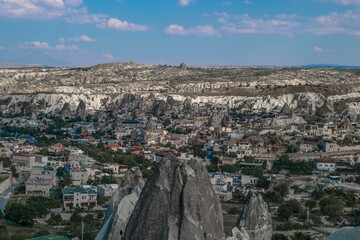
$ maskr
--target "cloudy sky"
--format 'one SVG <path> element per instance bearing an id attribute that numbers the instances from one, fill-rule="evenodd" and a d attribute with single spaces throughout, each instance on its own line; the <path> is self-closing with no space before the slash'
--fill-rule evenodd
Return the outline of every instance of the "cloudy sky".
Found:
<path id="1" fill-rule="evenodd" d="M 236 64 L 295 65 L 321 63 L 360 65 L 360 0 L 0 0 L 0 62 L 40 63 L 50 65 L 88 65 L 105 62 L 122 61 L 130 61 L 153 64 L 178 64 L 182 62 L 189 64 Z"/>

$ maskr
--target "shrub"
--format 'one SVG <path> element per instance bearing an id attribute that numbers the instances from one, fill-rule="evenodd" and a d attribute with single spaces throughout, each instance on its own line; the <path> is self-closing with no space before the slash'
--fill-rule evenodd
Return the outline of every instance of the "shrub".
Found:
<path id="1" fill-rule="evenodd" d="M 232 208 L 230 208 L 228 212 L 228 214 L 235 215 L 236 215 L 240 214 L 240 210 L 238 208 L 234 207 Z"/>

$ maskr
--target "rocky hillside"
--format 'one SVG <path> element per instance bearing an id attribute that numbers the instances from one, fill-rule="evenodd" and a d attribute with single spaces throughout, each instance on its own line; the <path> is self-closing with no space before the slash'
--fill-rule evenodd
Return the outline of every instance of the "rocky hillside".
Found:
<path id="1" fill-rule="evenodd" d="M 184 64 L 179 67 L 143 65 L 131 63 L 112 63 L 80 68 L 36 68 L 0 69 L 0 111 L 7 114 L 56 113 L 60 113 L 66 102 L 69 113 L 75 112 L 81 100 L 85 105 L 87 113 L 109 110 L 118 107 L 135 108 L 140 110 L 152 111 L 157 108 L 164 109 L 183 106 L 185 101 L 197 104 L 204 104 L 209 103 L 237 108 L 272 110 L 280 110 L 285 106 L 296 111 L 314 114 L 321 109 L 321 113 L 337 117 L 343 114 L 356 115 L 360 110 L 360 70 L 318 69 L 287 69 L 283 68 L 269 69 L 217 69 L 187 68 Z M 170 107 L 167 101 L 170 97 L 171 102 Z"/>

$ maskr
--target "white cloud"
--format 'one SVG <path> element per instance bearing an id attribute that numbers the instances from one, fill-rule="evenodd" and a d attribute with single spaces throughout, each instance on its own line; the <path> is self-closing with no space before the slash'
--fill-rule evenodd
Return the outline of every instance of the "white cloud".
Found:
<path id="1" fill-rule="evenodd" d="M 34 41 L 32 42 L 26 42 L 22 44 L 19 45 L 20 48 L 27 48 L 44 49 L 50 49 L 50 48 L 47 42 Z"/>
<path id="2" fill-rule="evenodd" d="M 83 1 L 81 0 L 65 0 L 66 4 L 71 7 L 77 7 L 81 5 L 82 5 Z"/>
<path id="3" fill-rule="evenodd" d="M 0 0 L 0 16 L 11 18 L 20 18 L 36 20 L 40 20 L 53 19 L 61 17 L 67 14 L 71 10 L 67 7 L 72 7 L 68 5 L 62 0 Z"/>
<path id="4" fill-rule="evenodd" d="M 149 27 L 132 23 L 128 23 L 127 21 L 122 21 L 116 18 L 111 18 L 99 24 L 96 25 L 100 28 L 105 28 L 114 29 L 120 31 L 146 31 L 150 28 Z"/>
<path id="5" fill-rule="evenodd" d="M 214 12 L 214 15 L 219 17 L 218 20 L 219 23 L 226 23 L 228 19 L 230 16 L 228 13 L 224 12 Z"/>
<path id="6" fill-rule="evenodd" d="M 54 47 L 56 48 L 53 49 L 63 51 L 68 51 L 79 50 L 79 48 L 75 45 L 74 44 L 68 45 L 61 44 Z"/>
<path id="7" fill-rule="evenodd" d="M 58 37 L 58 42 L 60 43 L 64 43 L 65 41 L 65 39 L 60 37 L 59 39 Z"/>
<path id="8" fill-rule="evenodd" d="M 0 45 L 0 50 L 5 49 L 5 47 L 1 46 Z"/>
<path id="9" fill-rule="evenodd" d="M 81 35 L 83 36 L 76 36 L 68 38 L 69 41 L 73 41 L 78 42 L 82 41 L 85 42 L 95 42 L 96 40 L 89 37 L 85 35 Z"/>
<path id="10" fill-rule="evenodd" d="M 114 57 L 109 53 L 105 53 L 101 56 L 107 59 L 114 59 Z"/>
<path id="11" fill-rule="evenodd" d="M 226 1 L 222 3 L 223 5 L 227 6 L 231 6 L 233 3 L 230 1 Z"/>
<path id="12" fill-rule="evenodd" d="M 246 14 L 241 16 L 236 16 L 236 18 L 241 18 L 241 22 L 228 23 L 220 28 L 227 33 L 238 34 L 283 34 L 287 35 L 292 36 L 295 29 L 299 24 L 295 21 L 289 21 L 274 19 L 267 20 L 261 19 L 256 19 L 252 18 Z"/>
<path id="13" fill-rule="evenodd" d="M 342 5 L 360 5 L 360 0 L 321 0 L 319 1 L 324 1 L 328 2 L 330 1 L 337 4 Z"/>
<path id="14" fill-rule="evenodd" d="M 165 27 L 164 32 L 170 35 L 177 35 L 181 36 L 190 35 L 196 35 L 201 37 L 220 36 L 219 32 L 210 25 L 198 26 L 191 28 L 186 29 L 182 26 L 175 24 L 171 24 L 173 25 L 169 25 L 166 29 Z"/>
<path id="15" fill-rule="evenodd" d="M 350 10 L 343 13 L 332 12 L 328 15 L 322 15 L 315 18 L 313 24 L 305 30 L 308 32 L 319 35 L 338 34 L 355 35 L 359 35 L 360 29 L 360 11 L 354 11 Z"/>
<path id="16" fill-rule="evenodd" d="M 110 16 L 108 16 L 104 14 L 94 14 L 88 13 L 88 12 L 87 8 L 83 7 L 83 8 L 72 10 L 71 14 L 65 18 L 68 23 L 86 24 L 87 23 L 100 23 L 106 21 L 106 19 Z"/>
<path id="17" fill-rule="evenodd" d="M 245 0 L 244 3 L 247 4 L 252 4 L 254 3 L 248 0 Z"/>
<path id="18" fill-rule="evenodd" d="M 191 2 L 195 2 L 195 0 L 178 0 L 178 5 L 183 6 L 188 6 Z"/>
<path id="19" fill-rule="evenodd" d="M 55 47 L 50 46 L 47 42 L 34 41 L 32 42 L 26 42 L 22 44 L 19 45 L 20 48 L 26 49 L 30 49 L 49 50 L 54 50 L 65 51 L 69 51 L 78 50 L 79 48 L 75 45 L 74 44 L 70 45 L 66 45 L 62 44 L 54 46 Z"/>
<path id="20" fill-rule="evenodd" d="M 325 53 L 332 52 L 332 50 L 328 49 L 324 49 L 320 47 L 316 46 L 314 48 L 315 53 L 316 52 L 321 53 Z"/>

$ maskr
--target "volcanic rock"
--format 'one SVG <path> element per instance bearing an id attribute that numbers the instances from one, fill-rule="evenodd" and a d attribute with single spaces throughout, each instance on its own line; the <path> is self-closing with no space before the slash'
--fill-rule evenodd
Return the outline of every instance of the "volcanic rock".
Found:
<path id="1" fill-rule="evenodd" d="M 272 219 L 266 203 L 260 194 L 256 195 L 254 194 L 244 208 L 239 217 L 237 223 L 237 229 L 244 229 L 248 234 L 251 240 L 270 240 L 272 236 Z"/>
<path id="2" fill-rule="evenodd" d="M 86 106 L 83 100 L 81 100 L 77 108 L 76 115 L 79 117 L 84 120 L 86 117 Z"/>
<path id="3" fill-rule="evenodd" d="M 62 119 L 64 119 L 70 116 L 71 112 L 70 105 L 69 103 L 65 103 L 62 108 L 61 113 L 61 115 L 60 113 Z"/>
<path id="4" fill-rule="evenodd" d="M 137 168 L 135 175 L 134 175 L 128 171 L 123 178 L 119 187 L 113 195 L 109 203 L 108 209 L 101 229 L 96 238 L 96 240 L 116 240 L 120 239 L 124 232 L 129 219 L 138 200 L 142 189 L 143 189 L 144 183 L 141 172 L 139 168 Z"/>
<path id="5" fill-rule="evenodd" d="M 191 160 L 187 162 L 178 159 L 172 155 L 167 155 L 160 163 L 158 168 L 148 180 L 141 194 L 137 204 L 131 216 L 122 239 L 130 240 L 135 239 L 153 240 L 157 239 L 186 240 L 196 239 L 203 240 L 220 240 L 224 238 L 223 220 L 221 206 L 217 198 L 211 185 L 207 171 L 201 163 L 195 160 Z"/>

